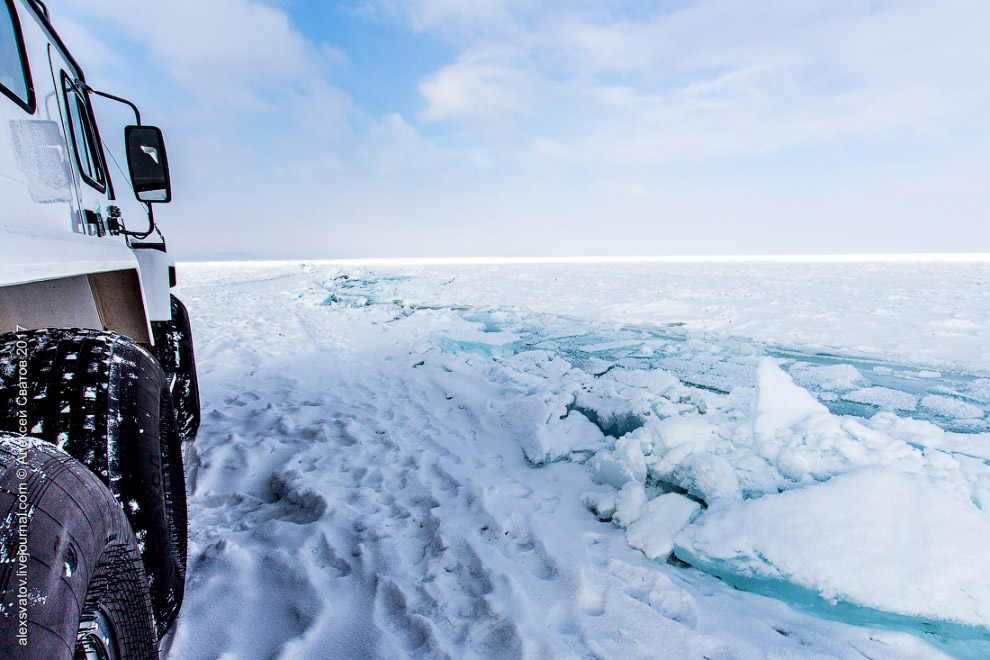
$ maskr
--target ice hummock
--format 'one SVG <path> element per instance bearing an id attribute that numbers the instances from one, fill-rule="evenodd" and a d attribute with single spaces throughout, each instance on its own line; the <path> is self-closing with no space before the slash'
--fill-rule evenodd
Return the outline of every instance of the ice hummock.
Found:
<path id="1" fill-rule="evenodd" d="M 759 592 L 837 619 L 907 630 L 938 643 L 959 657 L 984 658 L 990 654 L 990 562 L 982 561 L 990 544 L 990 517 L 969 502 L 958 499 L 922 477 L 882 468 L 859 470 L 816 485 L 750 500 L 716 502 L 675 539 L 675 556 L 742 589 Z"/>

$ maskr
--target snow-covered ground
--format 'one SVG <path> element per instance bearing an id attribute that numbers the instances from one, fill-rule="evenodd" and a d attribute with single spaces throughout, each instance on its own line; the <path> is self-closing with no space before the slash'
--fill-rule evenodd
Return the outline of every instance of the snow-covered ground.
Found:
<path id="1" fill-rule="evenodd" d="M 725 660 L 803 658 L 986 658 L 990 652 L 990 395 L 990 262 L 961 263 L 802 262 L 359 266 L 322 263 L 181 264 L 179 290 L 193 317 L 204 412 L 200 436 L 187 450 L 191 543 L 186 602 L 166 656 L 171 660 L 281 658 L 656 658 Z"/>

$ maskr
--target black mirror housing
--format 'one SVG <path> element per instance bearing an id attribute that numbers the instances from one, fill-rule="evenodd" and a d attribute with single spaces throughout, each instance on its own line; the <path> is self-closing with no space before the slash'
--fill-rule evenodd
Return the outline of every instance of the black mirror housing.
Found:
<path id="1" fill-rule="evenodd" d="M 166 203 L 171 201 L 170 179 L 164 140 L 161 129 L 151 126 L 132 126 L 125 126 L 125 139 L 127 159 L 133 188 L 138 200 L 148 203 Z"/>

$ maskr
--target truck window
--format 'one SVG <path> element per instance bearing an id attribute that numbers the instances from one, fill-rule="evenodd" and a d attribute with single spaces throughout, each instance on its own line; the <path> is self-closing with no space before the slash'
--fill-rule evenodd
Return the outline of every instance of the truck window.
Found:
<path id="1" fill-rule="evenodd" d="M 87 102 L 82 92 L 64 71 L 62 75 L 65 104 L 68 111 L 68 126 L 80 172 L 86 183 L 102 192 L 106 192 L 106 180 L 95 135 Z"/>
<path id="2" fill-rule="evenodd" d="M 19 23 L 11 0 L 0 0 L 0 91 L 30 113 L 34 112 L 35 98 Z"/>

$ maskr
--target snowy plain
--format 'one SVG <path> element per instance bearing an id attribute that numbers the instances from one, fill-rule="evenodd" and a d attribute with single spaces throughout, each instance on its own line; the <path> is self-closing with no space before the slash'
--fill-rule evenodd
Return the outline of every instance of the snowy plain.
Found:
<path id="1" fill-rule="evenodd" d="M 200 435 L 186 450 L 190 511 L 190 558 L 185 605 L 165 655 L 169 660 L 291 658 L 917 659 L 990 657 L 990 430 L 990 260 L 960 261 L 757 261 L 368 265 L 316 262 L 179 264 L 180 290 L 193 319 L 204 414 Z"/>

